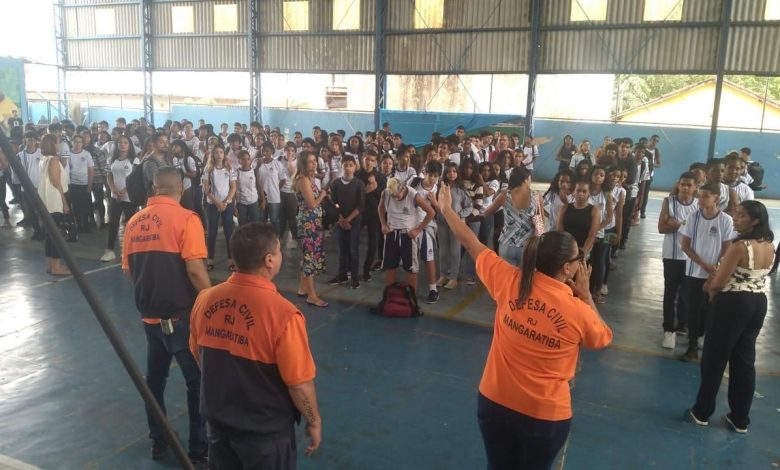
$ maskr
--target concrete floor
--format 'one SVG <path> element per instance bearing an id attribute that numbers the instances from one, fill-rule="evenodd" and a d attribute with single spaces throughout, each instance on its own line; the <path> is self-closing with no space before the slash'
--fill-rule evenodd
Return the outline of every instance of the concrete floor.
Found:
<path id="1" fill-rule="evenodd" d="M 286 264 L 277 284 L 305 314 L 318 371 L 317 385 L 324 421 L 323 447 L 310 459 L 300 455 L 301 469 L 483 469 L 486 463 L 476 420 L 476 389 L 490 342 L 494 305 L 480 287 L 461 286 L 434 305 L 424 305 L 425 317 L 411 320 L 387 319 L 369 314 L 368 307 L 380 300 L 382 284 L 379 276 L 356 291 L 323 284 L 334 273 L 336 254 L 329 240 L 329 272 L 319 279 L 318 288 L 331 305 L 328 309 L 313 309 L 296 298 L 297 251 L 285 250 Z M 573 391 L 575 417 L 570 437 L 557 467 L 569 469 L 632 468 L 776 468 L 780 466 L 780 355 L 777 280 L 772 280 L 768 318 L 758 342 L 758 378 L 750 431 L 746 436 L 730 432 L 718 419 L 727 411 L 724 386 L 710 428 L 698 428 L 682 419 L 698 388 L 698 366 L 674 360 L 669 352 L 660 348 L 662 279 L 660 236 L 654 229 L 660 201 L 651 200 L 647 219 L 633 229 L 630 246 L 611 275 L 609 303 L 600 310 L 615 332 L 615 344 L 605 351 L 583 353 Z M 45 274 L 41 243 L 28 241 L 29 233 L 21 229 L 0 230 L 0 260 L 6 279 L 0 297 L 3 312 L 0 338 L 0 468 L 17 468 L 2 455 L 42 468 L 160 469 L 177 467 L 174 457 L 158 463 L 150 460 L 143 405 L 71 278 L 54 280 Z M 144 364 L 145 339 L 129 286 L 117 266 L 99 263 L 106 232 L 83 235 L 79 242 L 71 245 L 137 362 Z M 186 409 L 182 376 L 174 369 L 167 393 L 171 420 L 181 436 L 186 436 Z M 216 280 L 226 276 L 223 262 L 213 274 Z M 770 218 L 780 221 L 780 210 L 771 209 Z"/>

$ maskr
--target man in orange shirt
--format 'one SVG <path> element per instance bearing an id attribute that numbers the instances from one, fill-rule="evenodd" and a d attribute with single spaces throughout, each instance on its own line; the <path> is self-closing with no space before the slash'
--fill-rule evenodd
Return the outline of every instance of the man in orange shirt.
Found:
<path id="1" fill-rule="evenodd" d="M 522 270 L 510 264 L 483 245 L 452 209 L 449 189 L 445 187 L 439 191 L 436 205 L 455 236 L 474 259 L 478 276 L 497 305 L 494 324 L 494 335 L 479 388 L 478 403 L 478 419 L 488 459 L 489 468 L 501 469 L 518 468 L 541 469 L 550 468 L 569 433 L 572 415 L 569 382 L 574 377 L 580 346 L 597 350 L 605 347 L 612 341 L 612 332 L 599 315 L 589 292 L 590 269 L 585 266 L 584 255 L 571 235 L 565 232 L 549 232 L 529 240 L 524 249 Z M 519 191 L 530 191 L 529 177 L 520 183 Z"/>
<path id="2" fill-rule="evenodd" d="M 184 189 L 180 172 L 172 167 L 162 167 L 153 175 L 154 196 L 149 198 L 147 206 L 128 221 L 125 229 L 122 268 L 134 285 L 136 306 L 141 314 L 147 339 L 147 372 L 146 381 L 161 408 L 165 413 L 164 392 L 172 358 L 176 359 L 186 381 L 189 418 L 189 457 L 195 463 L 206 462 L 208 450 L 204 423 L 199 412 L 201 374 L 197 363 L 188 348 L 189 334 L 189 315 L 198 292 L 211 286 L 203 261 L 207 255 L 202 224 L 197 214 L 180 206 L 180 199 Z M 158 424 L 147 411 L 150 437 L 153 441 L 152 459 L 162 459 L 167 453 L 168 445 Z"/>
<path id="3" fill-rule="evenodd" d="M 198 297 L 192 312 L 190 346 L 192 353 L 199 358 L 203 373 L 201 411 L 208 424 L 210 467 L 214 469 L 249 469 L 284 470 L 296 468 L 296 443 L 294 425 L 303 414 L 310 443 L 305 452 L 309 456 L 320 446 L 322 425 L 314 384 L 315 366 L 309 347 L 304 317 L 298 309 L 278 292 L 272 281 L 282 267 L 282 253 L 277 232 L 271 225 L 254 223 L 243 226 L 233 234 L 230 242 L 237 270 L 226 282 L 202 292 Z"/>

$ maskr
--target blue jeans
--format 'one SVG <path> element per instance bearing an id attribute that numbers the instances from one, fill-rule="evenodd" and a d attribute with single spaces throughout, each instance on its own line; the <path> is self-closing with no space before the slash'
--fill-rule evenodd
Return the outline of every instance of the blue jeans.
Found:
<path id="1" fill-rule="evenodd" d="M 359 248 L 361 225 L 361 217 L 359 216 L 352 220 L 350 230 L 344 230 L 337 224 L 335 227 L 339 248 L 339 276 L 346 276 L 347 270 L 351 273 L 351 278 L 353 283 L 358 280 L 359 260 Z"/>
<path id="2" fill-rule="evenodd" d="M 259 206 L 257 202 L 254 203 L 245 205 L 246 204 L 237 203 L 238 221 L 239 226 L 242 226 L 248 223 L 257 222 L 260 220 L 260 210 Z"/>
<path id="3" fill-rule="evenodd" d="M 499 256 L 503 259 L 516 267 L 521 268 L 522 266 L 522 259 L 523 255 L 524 247 L 518 247 L 514 246 L 501 242 L 499 244 Z"/>
<path id="4" fill-rule="evenodd" d="M 174 332 L 170 335 L 164 335 L 159 324 L 144 324 L 147 341 L 147 369 L 146 382 L 164 413 L 166 412 L 164 393 L 172 358 L 175 357 L 185 379 L 187 388 L 187 401 L 189 420 L 189 450 L 192 455 L 203 455 L 207 450 L 207 442 L 205 424 L 199 413 L 201 373 L 198 365 L 189 349 L 188 343 L 190 331 L 188 319 L 174 320 Z M 147 419 L 150 432 L 149 437 L 155 441 L 164 440 L 162 430 L 147 408 Z"/>
<path id="5" fill-rule="evenodd" d="M 234 203 L 230 203 L 223 212 L 220 213 L 215 205 L 211 204 L 207 204 L 208 237 L 207 250 L 209 259 L 214 259 L 219 224 L 221 223 L 223 227 L 223 232 L 226 240 L 227 254 L 228 259 L 232 259 L 230 248 L 230 239 L 232 235 L 234 226 L 233 219 L 233 215 L 235 211 L 234 207 Z"/>
<path id="6" fill-rule="evenodd" d="M 281 225 L 280 221 L 281 207 L 281 203 L 266 203 L 266 207 L 260 209 L 260 222 L 266 222 L 269 218 L 271 224 L 275 229 L 281 237 Z"/>
<path id="7" fill-rule="evenodd" d="M 500 405 L 479 394 L 478 399 L 478 420 L 487 456 L 489 470 L 514 469 L 526 469 L 533 470 L 550 469 L 559 451 L 565 442 L 570 430 L 571 419 L 559 421 L 550 421 L 533 418 Z"/>

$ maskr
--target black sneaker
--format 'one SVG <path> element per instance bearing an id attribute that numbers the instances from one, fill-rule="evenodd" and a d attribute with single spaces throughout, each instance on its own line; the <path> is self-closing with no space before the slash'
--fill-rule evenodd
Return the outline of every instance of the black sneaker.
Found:
<path id="1" fill-rule="evenodd" d="M 742 434 L 749 432 L 747 426 L 741 427 L 743 426 L 738 426 L 733 420 L 731 415 L 730 413 L 725 416 L 726 423 L 727 422 L 730 426 L 734 432 Z"/>
<path id="2" fill-rule="evenodd" d="M 208 450 L 200 453 L 195 454 L 191 452 L 188 453 L 188 457 L 194 465 L 203 464 L 208 464 Z"/>
<path id="3" fill-rule="evenodd" d="M 329 286 L 330 285 L 340 285 L 346 283 L 348 280 L 346 276 L 344 275 L 339 275 L 328 281 Z"/>
<path id="4" fill-rule="evenodd" d="M 371 268 L 371 271 L 378 271 L 381 269 L 382 265 L 382 261 L 380 260 L 374 263 Z"/>
<path id="5" fill-rule="evenodd" d="M 425 302 L 430 304 L 435 303 L 439 300 L 439 292 L 436 290 L 430 290 Z"/>
<path id="6" fill-rule="evenodd" d="M 366 271 L 368 272 L 364 272 L 360 280 L 364 282 L 368 282 L 372 280 L 372 275 L 371 277 L 370 272 Z"/>
<path id="7" fill-rule="evenodd" d="M 18 227 L 25 227 L 31 225 L 31 222 L 26 219 L 23 219 L 16 223 L 17 228 Z"/>
<path id="8" fill-rule="evenodd" d="M 641 219 L 646 219 L 646 214 L 642 213 L 640 216 Z"/>
<path id="9" fill-rule="evenodd" d="M 679 325 L 676 329 L 676 333 L 677 335 L 686 336 L 687 334 L 687 329 L 685 326 Z"/>
<path id="10" fill-rule="evenodd" d="M 353 289 L 359 289 L 360 287 L 360 282 L 356 280 L 353 280 L 350 284 L 350 288 Z"/>
<path id="11" fill-rule="evenodd" d="M 684 354 L 677 357 L 680 361 L 687 362 L 698 362 L 699 360 L 698 351 L 698 347 L 689 347 Z"/>
<path id="12" fill-rule="evenodd" d="M 151 454 L 153 460 L 160 460 L 166 457 L 168 450 L 169 446 L 167 442 L 163 440 L 154 440 L 153 443 Z"/>

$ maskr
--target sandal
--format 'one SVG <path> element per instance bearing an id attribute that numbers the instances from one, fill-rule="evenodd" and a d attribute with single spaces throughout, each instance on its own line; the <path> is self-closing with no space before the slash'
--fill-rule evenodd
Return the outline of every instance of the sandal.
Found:
<path id="1" fill-rule="evenodd" d="M 595 305 L 596 304 L 599 305 L 606 304 L 606 300 L 603 296 L 599 295 L 600 296 L 596 296 L 593 300 Z"/>
<path id="2" fill-rule="evenodd" d="M 296 291 L 297 296 L 302 297 L 309 295 L 307 293 L 298 291 L 297 293 Z"/>
<path id="3" fill-rule="evenodd" d="M 321 300 L 318 302 L 316 302 L 310 301 L 307 297 L 306 302 L 307 304 L 318 307 L 323 308 L 328 306 L 329 305 L 328 302 Z"/>

